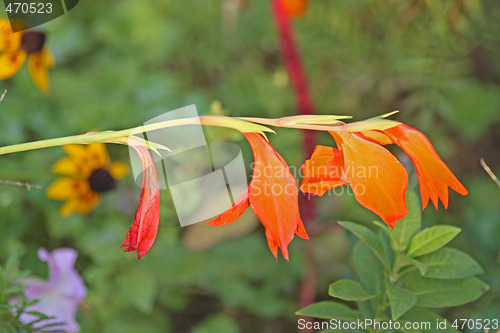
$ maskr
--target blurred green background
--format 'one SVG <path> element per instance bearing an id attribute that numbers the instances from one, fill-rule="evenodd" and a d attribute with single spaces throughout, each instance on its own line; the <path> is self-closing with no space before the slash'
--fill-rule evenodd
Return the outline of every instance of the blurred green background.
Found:
<path id="1" fill-rule="evenodd" d="M 77 265 L 90 291 L 77 316 L 83 332 L 222 332 L 293 332 L 297 330 L 297 311 L 305 273 L 315 266 L 317 300 L 327 297 L 327 284 L 353 274 L 349 258 L 353 239 L 335 223 L 340 219 L 369 224 L 376 216 L 360 206 L 351 195 L 335 193 L 317 199 L 317 219 L 306 222 L 306 228 L 315 228 L 317 235 L 310 243 L 296 238 L 291 244 L 291 259 L 275 261 L 267 246 L 263 228 L 249 212 L 233 225 L 216 229 L 200 226 L 180 228 L 169 193 L 163 190 L 159 235 L 152 249 L 140 262 L 134 253 L 125 254 L 119 247 L 132 221 L 140 193 L 130 174 L 115 191 L 106 195 L 98 208 L 87 216 L 59 217 L 60 203 L 46 199 L 45 189 L 57 176 L 50 173 L 50 166 L 64 154 L 60 147 L 0 157 L 0 178 L 42 185 L 42 189 L 30 189 L 0 183 L 0 262 L 16 249 L 24 251 L 24 267 L 43 277 L 47 267 L 36 258 L 37 248 L 73 247 L 80 253 Z M 448 223 L 465 229 L 453 244 L 478 259 L 486 271 L 482 277 L 492 288 L 485 296 L 471 304 L 442 312 L 446 318 L 491 318 L 500 315 L 500 189 L 479 165 L 480 157 L 500 176 L 500 3 L 496 0 L 368 0 L 350 1 L 312 0 L 305 16 L 293 21 L 318 114 L 352 115 L 358 120 L 400 109 L 395 118 L 426 133 L 445 162 L 470 191 L 467 197 L 451 194 L 449 211 L 428 207 L 424 214 L 424 225 Z M 106 130 L 133 127 L 167 111 L 195 103 L 200 114 L 209 114 L 212 101 L 219 100 L 226 115 L 278 117 L 296 114 L 292 92 L 284 66 L 268 2 L 255 0 L 217 0 L 150 1 L 122 0 L 118 1 L 83 1 L 69 13 L 36 29 L 47 33 L 47 47 L 54 52 L 57 64 L 50 74 L 52 92 L 45 96 L 33 85 L 26 66 L 10 80 L 0 82 L 0 89 L 9 91 L 0 106 L 0 146 L 85 132 L 93 129 Z M 281 130 L 270 141 L 291 166 L 299 167 L 304 160 L 300 131 Z M 248 147 L 239 135 L 222 131 L 206 131 L 209 138 L 240 142 L 248 165 L 251 159 Z M 127 147 L 109 146 L 112 159 L 128 162 Z M 330 145 L 334 142 L 326 135 L 319 137 L 321 144 Z M 400 150 L 393 150 L 406 166 L 408 161 Z M 416 188 L 416 175 L 410 170 L 410 185 Z"/>

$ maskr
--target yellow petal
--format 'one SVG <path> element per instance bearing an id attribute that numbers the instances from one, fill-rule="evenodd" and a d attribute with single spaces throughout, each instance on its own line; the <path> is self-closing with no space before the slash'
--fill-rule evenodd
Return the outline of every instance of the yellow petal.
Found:
<path id="1" fill-rule="evenodd" d="M 67 177 L 63 177 L 58 179 L 50 185 L 46 192 L 47 197 L 56 200 L 65 200 L 77 197 L 89 191 L 89 186 L 87 181 L 75 179 Z"/>
<path id="2" fill-rule="evenodd" d="M 110 165 L 109 170 L 111 174 L 114 179 L 120 179 L 124 177 L 128 172 L 128 168 L 127 165 L 121 162 L 115 162 Z"/>
<path id="3" fill-rule="evenodd" d="M 26 51 L 19 51 L 17 52 L 12 52 L 4 53 L 0 55 L 0 80 L 6 79 L 12 76 L 17 73 L 22 66 L 25 61 L 26 57 Z"/>
<path id="4" fill-rule="evenodd" d="M 50 86 L 48 74 L 48 69 L 54 66 L 55 62 L 54 58 L 51 52 L 44 48 L 41 51 L 31 54 L 28 61 L 29 70 L 32 78 L 35 84 L 39 89 L 45 93 L 50 90 Z"/>

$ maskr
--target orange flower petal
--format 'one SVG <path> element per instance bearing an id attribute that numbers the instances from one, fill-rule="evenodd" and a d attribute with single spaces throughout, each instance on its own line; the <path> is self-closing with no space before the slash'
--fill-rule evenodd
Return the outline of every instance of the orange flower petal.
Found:
<path id="1" fill-rule="evenodd" d="M 356 132 L 355 134 L 360 137 L 368 141 L 369 141 L 380 144 L 381 145 L 386 145 L 396 143 L 387 135 L 377 130 L 369 130 L 371 131 Z"/>
<path id="2" fill-rule="evenodd" d="M 221 226 L 233 223 L 250 205 L 249 198 L 249 190 L 247 189 L 240 197 L 231 207 L 221 214 L 210 221 L 206 222 L 207 225 L 212 226 Z"/>
<path id="3" fill-rule="evenodd" d="M 436 208 L 438 207 L 438 201 L 440 199 L 446 209 L 448 206 L 448 187 L 450 187 L 459 194 L 465 195 L 469 192 L 466 189 L 449 169 L 441 159 L 428 139 L 424 134 L 413 128 L 404 124 L 398 126 L 384 131 L 409 156 L 414 163 L 419 181 L 422 200 L 423 210 L 427 205 L 430 198 Z"/>
<path id="4" fill-rule="evenodd" d="M 296 182 L 283 158 L 278 154 L 262 135 L 255 133 L 244 133 L 252 148 L 254 156 L 254 166 L 250 190 L 249 200 L 257 216 L 266 229 L 266 235 L 270 249 L 277 259 L 278 247 L 287 261 L 289 257 L 287 247 L 296 233 L 300 237 L 309 239 L 303 225 L 299 212 L 298 201 L 298 192 Z"/>
<path id="5" fill-rule="evenodd" d="M 143 169 L 143 175 L 141 187 L 140 201 L 136 213 L 135 218 L 129 231 L 121 247 L 127 247 L 124 251 L 133 251 L 137 250 L 138 257 L 139 259 L 148 252 L 153 244 L 157 234 L 159 219 L 160 187 L 153 159 L 147 149 L 142 146 L 133 146 L 140 157 Z"/>
<path id="6" fill-rule="evenodd" d="M 305 161 L 306 162 L 302 165 L 303 179 L 299 189 L 305 193 L 310 193 L 321 196 L 327 191 L 334 188 L 347 184 L 347 180 L 341 180 L 342 173 L 340 166 L 340 157 L 338 149 L 319 145 L 317 145 L 310 159 Z"/>
<path id="7" fill-rule="evenodd" d="M 303 14 L 306 10 L 309 0 L 283 0 L 284 7 L 287 14 L 293 17 L 299 16 Z"/>
<path id="8" fill-rule="evenodd" d="M 344 176 L 349 182 L 358 202 L 381 217 L 385 223 L 392 227 L 401 218 L 408 214 L 408 212 L 405 201 L 405 196 L 408 183 L 408 177 L 404 168 L 391 153 L 379 145 L 361 138 L 346 131 L 330 132 L 340 149 Z"/>

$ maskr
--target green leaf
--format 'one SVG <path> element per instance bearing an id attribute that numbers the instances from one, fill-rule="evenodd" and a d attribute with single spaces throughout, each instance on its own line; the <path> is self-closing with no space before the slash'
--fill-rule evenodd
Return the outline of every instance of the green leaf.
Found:
<path id="1" fill-rule="evenodd" d="M 389 299 L 391 309 L 392 319 L 396 320 L 409 310 L 416 304 L 417 298 L 415 294 L 411 291 L 401 288 L 395 286 L 387 283 L 386 288 Z"/>
<path id="2" fill-rule="evenodd" d="M 355 281 L 347 279 L 337 281 L 329 286 L 329 294 L 330 296 L 350 301 L 360 301 L 369 299 L 374 297 L 376 295 L 372 295 L 367 291 L 365 290 L 361 284 Z"/>
<path id="3" fill-rule="evenodd" d="M 417 260 L 413 259 L 411 259 L 412 262 L 417 268 L 420 272 L 420 274 L 425 276 L 426 273 L 428 269 L 428 266 L 421 262 Z"/>
<path id="4" fill-rule="evenodd" d="M 40 318 L 41 319 L 47 319 L 52 318 L 43 313 L 36 311 L 29 311 L 24 313 L 35 316 Z"/>
<path id="5" fill-rule="evenodd" d="M 233 319 L 227 315 L 223 314 L 216 314 L 218 315 L 211 316 L 197 324 L 191 329 L 190 333 L 210 333 L 214 332 L 223 333 L 239 333 L 240 329 Z"/>
<path id="6" fill-rule="evenodd" d="M 373 231 L 366 227 L 356 223 L 348 222 L 337 222 L 352 233 L 358 238 L 369 246 L 369 247 L 377 257 L 384 266 L 388 267 L 388 264 L 385 258 L 381 244 L 379 239 Z"/>
<path id="7" fill-rule="evenodd" d="M 11 287 L 4 290 L 4 292 L 6 295 L 11 294 L 21 293 L 26 287 L 27 286 L 13 286 L 15 287 Z"/>
<path id="8" fill-rule="evenodd" d="M 17 267 L 18 263 L 19 263 L 20 251 L 18 250 L 16 250 L 9 256 L 5 265 L 4 273 L 6 278 L 11 274 L 15 267 Z"/>
<path id="9" fill-rule="evenodd" d="M 414 236 L 410 243 L 408 250 L 408 256 L 412 257 L 416 257 L 430 253 L 435 251 L 444 246 L 454 238 L 460 233 L 461 229 L 457 227 L 453 226 L 445 225 L 441 225 L 437 226 L 434 226 L 423 230 Z"/>
<path id="10" fill-rule="evenodd" d="M 381 294 L 384 288 L 384 271 L 382 265 L 375 255 L 365 243 L 360 240 L 355 246 L 353 250 L 353 261 L 355 270 L 366 290 L 372 294 Z"/>
<path id="11" fill-rule="evenodd" d="M 324 302 L 315 303 L 308 306 L 300 310 L 295 313 L 296 315 L 313 317 L 317 318 L 326 319 L 336 319 L 344 321 L 355 321 L 362 318 L 360 314 L 345 305 L 336 302 L 326 301 L 322 301 Z"/>
<path id="12" fill-rule="evenodd" d="M 483 273 L 481 266 L 471 257 L 467 254 L 461 251 L 452 248 L 444 247 L 435 252 L 419 257 L 419 259 L 414 262 L 419 262 L 426 265 L 429 268 L 421 275 L 428 277 L 442 279 L 454 279 L 471 277 L 477 274 Z"/>
<path id="13" fill-rule="evenodd" d="M 144 313 L 150 313 L 153 309 L 153 305 L 157 292 L 157 284 L 154 276 L 144 271 L 139 270 L 129 271 L 126 275 L 120 275 L 118 278 L 118 286 L 120 294 L 133 304 L 136 308 Z"/>
<path id="14" fill-rule="evenodd" d="M 420 201 L 417 195 L 414 191 L 408 191 L 406 197 L 406 202 L 409 214 L 404 217 L 395 224 L 394 229 L 392 229 L 392 233 L 394 237 L 403 247 L 403 249 L 407 248 L 409 245 L 411 237 L 421 228 L 421 206 Z M 393 247 L 398 250 L 393 243 Z"/>
<path id="15" fill-rule="evenodd" d="M 438 308 L 456 306 L 468 303 L 477 299 L 489 289 L 489 286 L 477 278 L 457 279 L 449 280 L 428 278 L 414 275 L 404 282 L 403 287 L 414 292 L 417 296 L 417 306 L 425 307 Z"/>
<path id="16" fill-rule="evenodd" d="M 378 230 L 378 236 L 379 242 L 381 246 L 382 252 L 384 256 L 384 261 L 387 262 L 390 267 L 392 267 L 394 263 L 395 255 L 393 247 L 391 245 L 391 241 L 389 236 L 381 230 Z"/>
<path id="17" fill-rule="evenodd" d="M 459 333 L 459 331 L 453 328 L 450 323 L 446 321 L 443 317 L 433 312 L 422 309 L 414 308 L 409 311 L 402 316 L 399 320 L 401 324 L 401 328 L 403 332 L 410 333 L 419 333 L 423 332 L 428 333 Z M 411 328 L 405 328 L 405 323 L 412 325 L 418 324 L 420 327 L 415 329 Z M 440 328 L 445 323 L 445 328 Z M 426 327 L 422 325 L 430 325 Z"/>

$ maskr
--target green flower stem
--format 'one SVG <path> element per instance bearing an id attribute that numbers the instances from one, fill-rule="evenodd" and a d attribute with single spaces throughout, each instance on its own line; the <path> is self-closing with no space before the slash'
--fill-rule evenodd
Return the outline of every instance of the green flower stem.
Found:
<path id="1" fill-rule="evenodd" d="M 247 122 L 234 118 L 222 116 L 200 116 L 200 117 L 177 119 L 150 124 L 128 129 L 118 131 L 92 132 L 80 135 L 57 138 L 0 147 L 0 155 L 45 148 L 73 144 L 89 144 L 99 142 L 121 143 L 119 139 L 127 138 L 131 135 L 170 127 L 186 125 L 195 125 L 199 124 L 209 126 L 215 126 L 219 127 L 232 128 L 241 132 L 256 132 L 260 133 L 273 131 L 264 126 Z"/>
<path id="2" fill-rule="evenodd" d="M 190 125 L 198 125 L 222 127 L 234 129 L 244 133 L 259 133 L 265 136 L 265 132 L 276 133 L 264 125 L 302 129 L 326 131 L 337 131 L 341 129 L 345 131 L 353 132 L 377 129 L 382 130 L 399 125 L 399 123 L 391 120 L 381 119 L 387 115 L 345 125 L 338 119 L 345 119 L 350 117 L 344 116 L 329 116 L 325 115 L 307 116 L 294 116 L 275 119 L 243 117 L 239 118 L 235 118 L 215 115 L 210 115 L 190 118 L 186 118 L 170 120 L 118 131 L 89 132 L 85 134 L 18 144 L 2 147 L 0 147 L 0 155 L 72 144 L 89 144 L 99 142 L 110 143 L 129 144 L 128 138 L 136 134 L 177 126 Z M 143 140 L 135 140 L 132 144 L 143 144 L 154 150 L 159 147 L 169 149 L 160 145 L 153 143 L 149 144 Z"/>

